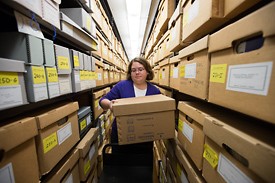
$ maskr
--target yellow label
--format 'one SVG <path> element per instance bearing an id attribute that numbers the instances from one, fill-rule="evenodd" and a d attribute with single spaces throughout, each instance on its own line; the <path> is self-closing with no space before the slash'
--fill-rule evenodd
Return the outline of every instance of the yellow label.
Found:
<path id="1" fill-rule="evenodd" d="M 95 50 L 96 52 L 98 50 L 99 44 L 98 44 L 94 41 L 92 41 L 91 48 Z"/>
<path id="2" fill-rule="evenodd" d="M 225 83 L 226 74 L 227 64 L 214 64 L 216 65 L 211 65 L 210 76 L 210 82 Z"/>
<path id="3" fill-rule="evenodd" d="M 160 72 L 159 75 L 159 79 L 162 79 L 162 72 Z"/>
<path id="4" fill-rule="evenodd" d="M 170 77 L 174 76 L 173 75 L 173 69 L 171 67 L 170 72 Z"/>
<path id="5" fill-rule="evenodd" d="M 86 23 L 86 27 L 88 31 L 91 31 L 91 19 L 87 18 Z"/>
<path id="6" fill-rule="evenodd" d="M 75 55 L 74 54 L 73 60 L 74 58 L 74 66 L 77 67 L 79 66 L 79 57 Z"/>
<path id="7" fill-rule="evenodd" d="M 218 154 L 207 144 L 205 144 L 204 147 L 203 157 L 208 161 L 213 168 L 217 168 L 216 167 L 218 164 L 218 159 L 219 161 Z"/>
<path id="8" fill-rule="evenodd" d="M 69 69 L 69 58 L 67 57 L 62 56 L 58 56 L 57 58 L 58 64 L 58 68 L 61 69 Z"/>
<path id="9" fill-rule="evenodd" d="M 32 71 L 33 83 L 36 84 L 46 83 L 46 80 L 44 67 L 40 67 L 32 66 Z"/>
<path id="10" fill-rule="evenodd" d="M 180 178 L 181 174 L 182 171 L 180 166 L 177 162 L 176 169 L 177 173 Z"/>
<path id="11" fill-rule="evenodd" d="M 91 167 L 90 166 L 90 160 L 89 160 L 85 163 L 84 168 L 84 174 L 86 175 L 89 171 Z"/>
<path id="12" fill-rule="evenodd" d="M 182 24 L 183 26 L 181 27 L 184 27 L 187 23 L 188 18 L 189 14 L 188 16 L 189 12 L 189 11 L 185 12 L 184 13 Z"/>
<path id="13" fill-rule="evenodd" d="M 43 139 L 43 146 L 44 154 L 51 150 L 52 149 L 58 144 L 57 139 L 57 135 L 55 131 L 54 133 L 53 133 L 47 137 Z"/>
<path id="14" fill-rule="evenodd" d="M 80 124 L 80 129 L 81 131 L 85 128 L 87 123 L 86 120 L 87 119 L 85 119 L 81 121 Z"/>
<path id="15" fill-rule="evenodd" d="M 92 80 L 96 80 L 97 78 L 97 73 L 93 71 L 92 72 Z"/>
<path id="16" fill-rule="evenodd" d="M 185 77 L 185 66 L 180 66 L 180 77 Z"/>
<path id="17" fill-rule="evenodd" d="M 49 83 L 52 82 L 58 82 L 58 78 L 57 69 L 55 68 L 50 68 L 48 67 L 46 68 L 47 72 L 48 81 Z"/>
<path id="18" fill-rule="evenodd" d="M 19 85 L 19 82 L 18 73 L 14 72 L 0 72 L 0 86 L 6 86 Z"/>
<path id="19" fill-rule="evenodd" d="M 98 98 L 95 102 L 95 107 L 96 109 L 99 105 L 99 100 Z"/>
<path id="20" fill-rule="evenodd" d="M 178 130 L 182 132 L 183 130 L 183 122 L 180 118 L 178 121 Z"/>

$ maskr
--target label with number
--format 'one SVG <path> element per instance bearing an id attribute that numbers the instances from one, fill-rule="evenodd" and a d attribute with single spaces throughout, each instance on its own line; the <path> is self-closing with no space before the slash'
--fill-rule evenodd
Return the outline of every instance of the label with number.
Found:
<path id="1" fill-rule="evenodd" d="M 74 65 L 75 67 L 79 67 L 79 57 L 75 55 L 73 57 L 74 61 Z"/>
<path id="2" fill-rule="evenodd" d="M 216 168 L 217 164 L 218 166 L 219 157 L 218 159 L 218 154 L 207 144 L 205 144 L 204 147 L 203 157 L 208 161 L 213 168 Z"/>
<path id="3" fill-rule="evenodd" d="M 87 119 L 85 119 L 81 121 L 80 124 L 80 129 L 81 131 L 85 128 L 87 123 L 86 120 Z"/>
<path id="4" fill-rule="evenodd" d="M 33 83 L 36 84 L 46 83 L 46 80 L 44 67 L 42 67 L 32 66 L 32 71 Z"/>
<path id="5" fill-rule="evenodd" d="M 58 56 L 57 58 L 58 64 L 58 68 L 61 69 L 69 69 L 70 68 L 69 65 L 69 58 L 62 56 Z"/>
<path id="6" fill-rule="evenodd" d="M 47 137 L 43 139 L 43 146 L 44 154 L 51 150 L 52 149 L 57 145 L 57 135 L 55 131 L 54 133 L 53 133 Z"/>
<path id="7" fill-rule="evenodd" d="M 0 72 L 0 86 L 6 86 L 19 85 L 19 82 L 18 73 L 12 72 Z"/>
<path id="8" fill-rule="evenodd" d="M 46 68 L 47 72 L 48 81 L 49 83 L 54 82 L 58 82 L 58 78 L 57 69 L 55 68 L 50 68 L 48 67 Z"/>
<path id="9" fill-rule="evenodd" d="M 213 64 L 215 65 L 211 65 L 210 74 L 210 82 L 223 83 L 225 83 L 226 74 L 227 64 Z"/>
<path id="10" fill-rule="evenodd" d="M 180 78 L 183 77 L 185 77 L 185 66 L 181 66 L 180 69 Z"/>

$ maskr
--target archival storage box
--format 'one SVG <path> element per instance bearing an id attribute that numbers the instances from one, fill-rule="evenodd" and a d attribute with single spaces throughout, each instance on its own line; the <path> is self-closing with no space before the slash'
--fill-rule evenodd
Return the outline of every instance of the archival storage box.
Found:
<path id="1" fill-rule="evenodd" d="M 36 122 L 34 117 L 27 117 L 13 120 L 7 122 L 7 125 L 0 126 L 0 148 L 3 152 L 0 156 L 0 182 L 39 182 L 39 171 L 34 137 L 38 134 Z"/>
<path id="2" fill-rule="evenodd" d="M 152 141 L 160 139 L 165 139 L 174 138 L 175 134 L 174 132 L 175 128 L 175 110 L 176 105 L 174 99 L 161 94 L 154 95 L 139 97 L 117 99 L 113 105 L 113 112 L 115 117 L 117 121 L 118 135 L 118 144 L 130 144 L 144 142 Z"/>

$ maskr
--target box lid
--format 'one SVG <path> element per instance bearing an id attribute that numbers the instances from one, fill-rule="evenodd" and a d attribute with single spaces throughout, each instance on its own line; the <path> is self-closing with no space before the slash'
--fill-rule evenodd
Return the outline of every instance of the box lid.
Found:
<path id="1" fill-rule="evenodd" d="M 0 149 L 2 149 L 6 152 L 21 144 L 30 139 L 38 134 L 36 122 L 34 117 L 25 117 L 27 118 L 17 119 L 14 121 L 10 122 L 6 125 L 0 127 Z"/>
<path id="2" fill-rule="evenodd" d="M 80 119 L 89 114 L 90 112 L 91 114 L 91 107 L 89 106 L 83 106 L 79 108 L 78 113 L 78 119 Z"/>
<path id="3" fill-rule="evenodd" d="M 206 35 L 206 36 L 195 42 L 185 48 L 180 51 L 178 56 L 180 57 L 178 58 L 182 58 L 195 53 L 208 48 L 208 43 L 209 35 Z"/>
<path id="4" fill-rule="evenodd" d="M 115 116 L 119 116 L 137 114 L 147 113 L 158 112 L 164 111 L 175 110 L 175 99 L 166 96 L 161 94 L 157 94 L 159 95 L 154 95 L 139 97 L 117 99 L 113 105 L 113 112 Z"/>
<path id="5" fill-rule="evenodd" d="M 72 102 L 70 103 L 69 103 L 51 107 L 40 112 L 39 113 L 39 114 L 35 116 L 36 118 L 38 129 L 42 129 L 69 115 L 75 112 L 79 109 L 78 102 Z"/>
<path id="6" fill-rule="evenodd" d="M 79 154 L 81 158 L 85 157 L 94 141 L 98 138 L 99 132 L 99 128 L 91 128 L 78 144 L 76 147 L 79 151 Z"/>
<path id="7" fill-rule="evenodd" d="M 0 58 L 0 71 L 13 72 L 25 72 L 25 67 L 24 63 L 25 63 L 24 61 L 14 60 L 12 59 Z"/>
<path id="8" fill-rule="evenodd" d="M 262 36 L 265 37 L 271 36 L 275 34 L 275 25 L 274 23 L 270 23 L 270 19 L 275 16 L 275 3 L 274 1 L 260 9 L 248 15 L 234 23 L 227 26 L 211 35 L 209 41 L 209 52 L 212 52 L 233 47 L 232 43 L 241 39 L 260 33 L 262 33 Z"/>

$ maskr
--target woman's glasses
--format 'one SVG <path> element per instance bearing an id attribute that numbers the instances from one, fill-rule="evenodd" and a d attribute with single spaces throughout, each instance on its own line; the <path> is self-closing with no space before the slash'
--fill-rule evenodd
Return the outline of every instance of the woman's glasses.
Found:
<path id="1" fill-rule="evenodd" d="M 137 72 L 135 71 L 141 72 L 146 69 L 142 67 L 138 67 L 140 68 L 132 68 L 131 71 L 133 73 Z"/>

